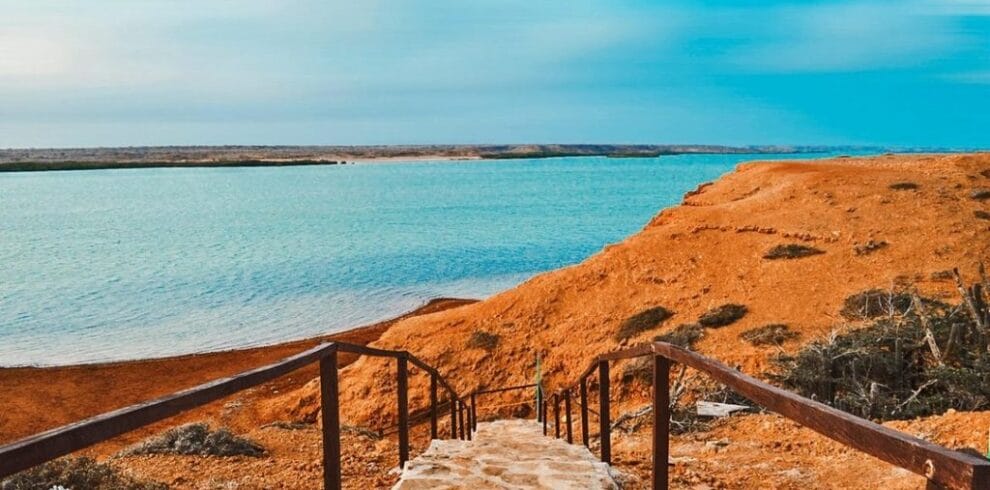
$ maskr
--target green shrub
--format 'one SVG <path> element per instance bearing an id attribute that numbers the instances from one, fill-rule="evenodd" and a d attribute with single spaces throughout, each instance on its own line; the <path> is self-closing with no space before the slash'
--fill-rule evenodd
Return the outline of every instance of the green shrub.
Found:
<path id="1" fill-rule="evenodd" d="M 622 341 L 630 338 L 640 333 L 650 330 L 659 326 L 666 320 L 672 316 L 674 313 L 661 306 L 657 306 L 642 311 L 626 319 L 620 326 L 618 330 L 615 334 L 616 341 Z"/>
<path id="2" fill-rule="evenodd" d="M 700 316 L 698 322 L 701 326 L 713 328 L 721 327 L 729 325 L 737 321 L 746 315 L 748 311 L 747 306 L 736 304 L 724 304 L 709 310 Z"/>
<path id="3" fill-rule="evenodd" d="M 471 335 L 467 343 L 468 348 L 476 348 L 483 349 L 487 351 L 491 351 L 495 349 L 499 343 L 500 337 L 499 335 L 487 332 L 476 330 Z"/>
<path id="4" fill-rule="evenodd" d="M 990 199 L 990 189 L 983 188 L 979 189 L 975 189 L 970 193 L 970 197 L 975 200 L 985 200 Z"/>
<path id="5" fill-rule="evenodd" d="M 161 454 L 169 454 L 215 456 L 244 456 L 259 457 L 265 454 L 265 448 L 250 440 L 236 436 L 227 429 L 223 428 L 211 432 L 208 425 L 203 423 L 193 423 L 171 429 L 159 436 L 145 441 L 124 451 L 124 455 Z"/>
<path id="6" fill-rule="evenodd" d="M 50 461 L 5 479 L 0 484 L 1 490 L 30 490 L 60 488 L 75 490 L 163 490 L 169 488 L 162 483 L 143 481 L 123 475 L 110 465 L 98 462 L 86 457 L 70 457 Z"/>
<path id="7" fill-rule="evenodd" d="M 822 250 L 809 246 L 798 244 L 782 244 L 774 247 L 764 254 L 763 258 L 768 260 L 793 259 L 801 258 L 826 253 Z"/>
<path id="8" fill-rule="evenodd" d="M 748 330 L 742 333 L 739 337 L 756 346 L 769 345 L 780 345 L 787 341 L 795 339 L 800 335 L 793 331 L 785 324 L 770 324 Z"/>
<path id="9" fill-rule="evenodd" d="M 914 190 L 919 188 L 919 185 L 913 182 L 908 182 L 897 182 L 890 185 L 889 184 L 889 188 L 893 190 Z"/>
<path id="10" fill-rule="evenodd" d="M 980 210 L 976 210 L 975 212 L 974 210 L 974 216 L 979 219 L 988 220 L 990 220 L 990 212 Z"/>

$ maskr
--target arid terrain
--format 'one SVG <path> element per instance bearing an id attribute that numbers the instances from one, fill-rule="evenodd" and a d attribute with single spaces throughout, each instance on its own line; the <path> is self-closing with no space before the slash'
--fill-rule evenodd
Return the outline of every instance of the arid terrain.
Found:
<path id="1" fill-rule="evenodd" d="M 375 327 L 372 346 L 407 350 L 436 367 L 462 392 L 532 382 L 539 354 L 548 391 L 571 384 L 594 356 L 620 346 L 648 341 L 683 324 L 693 324 L 708 310 L 726 304 L 745 305 L 745 316 L 727 326 L 704 328 L 695 350 L 765 379 L 778 352 L 792 352 L 817 339 L 860 326 L 839 315 L 846 298 L 866 290 L 916 287 L 924 296 L 958 303 L 950 270 L 957 266 L 964 277 L 975 278 L 978 263 L 990 260 L 990 190 L 990 153 L 954 155 L 892 155 L 870 158 L 841 158 L 808 162 L 753 162 L 686 195 L 681 205 L 661 212 L 642 231 L 576 265 L 540 275 L 515 288 L 483 301 L 411 316 Z M 320 476 L 319 430 L 306 423 L 318 420 L 318 388 L 311 368 L 288 378 L 93 449 L 90 453 L 104 457 L 173 423 L 202 420 L 229 426 L 268 449 L 265 457 L 119 456 L 112 461 L 127 472 L 182 488 L 312 488 Z M 737 415 L 717 421 L 708 429 L 672 436 L 673 477 L 675 488 L 921 488 L 923 479 L 840 445 L 771 413 Z M 0 439 L 5 441 L 278 358 L 312 344 L 298 343 L 291 346 L 148 362 L 74 368 L 1 370 Z M 345 486 L 382 486 L 394 482 L 395 442 L 386 432 L 395 423 L 394 364 L 363 357 L 341 370 L 342 420 L 350 428 L 344 440 Z M 955 412 L 915 420 L 887 422 L 890 426 L 953 448 L 971 448 L 985 453 L 990 412 Z M 648 474 L 650 426 L 646 423 L 614 435 L 614 460 L 631 488 L 643 486 Z M 613 366 L 613 417 L 636 411 L 648 403 L 648 386 L 623 378 L 628 362 Z M 780 345 L 756 346 L 740 338 L 746 331 L 769 324 L 785 324 L 796 336 Z M 481 403 L 480 418 L 512 412 L 527 416 L 526 406 L 504 407 L 532 394 L 491 395 Z M 673 314 L 654 328 L 622 334 L 619 327 L 631 316 L 661 306 Z M 427 379 L 412 372 L 410 406 L 420 410 L 427 403 Z M 816 253 L 783 261 L 766 257 L 780 245 L 802 245 Z M 419 425 L 414 435 L 414 455 L 425 447 L 425 426 Z"/>

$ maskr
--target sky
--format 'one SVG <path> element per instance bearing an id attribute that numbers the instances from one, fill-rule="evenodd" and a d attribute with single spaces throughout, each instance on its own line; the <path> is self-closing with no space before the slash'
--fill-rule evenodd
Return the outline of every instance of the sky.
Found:
<path id="1" fill-rule="evenodd" d="M 620 143 L 879 145 L 905 147 L 990 148 L 990 0 L 943 0 L 784 2 L 581 0 L 318 0 L 312 1 L 0 0 L 0 148 L 244 144 Z"/>

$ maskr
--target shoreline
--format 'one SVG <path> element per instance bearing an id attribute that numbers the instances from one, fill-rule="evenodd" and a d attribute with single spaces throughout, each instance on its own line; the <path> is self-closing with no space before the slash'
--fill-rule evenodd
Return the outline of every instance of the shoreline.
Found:
<path id="1" fill-rule="evenodd" d="M 0 444 L 9 442 L 102 413 L 159 397 L 206 382 L 271 363 L 327 341 L 334 340 L 366 345 L 377 340 L 394 324 L 404 319 L 438 312 L 474 303 L 479 300 L 456 298 L 436 298 L 412 310 L 390 319 L 330 334 L 264 346 L 157 358 L 59 366 L 28 367 L 0 367 L 0 386 L 4 386 L 4 396 L 0 398 Z M 105 454 L 108 448 L 118 448 L 173 425 L 215 416 L 226 401 L 221 400 L 170 419 L 126 434 L 93 449 L 97 454 Z M 302 385 L 315 375 L 316 366 L 309 366 L 256 389 L 258 393 L 245 396 L 258 396 L 263 388 L 285 392 Z M 343 353 L 339 361 L 341 368 L 356 360 L 357 356 Z M 229 421 L 234 425 L 250 425 L 251 420 Z"/>
<path id="2" fill-rule="evenodd" d="M 744 146 L 740 147 L 712 145 L 537 144 L 514 145 L 414 145 L 350 147 L 336 146 L 317 147 L 295 146 L 263 147 L 220 146 L 214 147 L 153 147 L 42 149 L 0 149 L 0 173 L 9 172 L 96 170 L 138 168 L 214 168 L 344 165 L 374 163 L 436 161 L 443 162 L 558 158 L 564 157 L 647 158 L 681 155 L 711 154 L 792 154 L 797 157 L 803 154 L 826 152 L 889 151 L 878 147 L 822 146 Z"/>

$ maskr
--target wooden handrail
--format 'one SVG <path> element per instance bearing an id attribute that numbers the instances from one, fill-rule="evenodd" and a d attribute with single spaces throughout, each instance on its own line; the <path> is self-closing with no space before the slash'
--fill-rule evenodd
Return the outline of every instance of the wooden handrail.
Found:
<path id="1" fill-rule="evenodd" d="M 946 448 L 855 416 L 748 376 L 717 361 L 694 352 L 665 342 L 656 342 L 649 344 L 642 344 L 596 356 L 576 383 L 557 392 L 568 393 L 575 388 L 580 389 L 581 401 L 582 443 L 588 447 L 587 379 L 597 369 L 599 380 L 601 458 L 605 463 L 610 461 L 609 391 L 608 362 L 650 355 L 654 357 L 653 406 L 654 427 L 653 440 L 653 488 L 667 488 L 667 466 L 669 439 L 669 363 L 673 361 L 706 373 L 716 380 L 770 411 L 777 413 L 843 444 L 925 477 L 931 488 L 970 489 L 990 489 L 990 461 Z"/>
<path id="2" fill-rule="evenodd" d="M 310 364 L 319 362 L 323 435 L 324 488 L 339 489 L 341 485 L 340 464 L 340 425 L 338 395 L 338 372 L 337 355 L 339 351 L 371 356 L 397 359 L 399 438 L 399 460 L 400 468 L 408 460 L 409 442 L 408 434 L 409 424 L 407 362 L 413 364 L 431 376 L 431 385 L 435 388 L 439 383 L 448 391 L 451 403 L 451 437 L 457 437 L 456 412 L 458 406 L 463 407 L 465 402 L 437 370 L 405 351 L 393 351 L 340 342 L 333 342 L 320 345 L 272 364 L 206 383 L 156 399 L 102 414 L 0 446 L 0 479 L 136 429 L 273 380 Z M 437 401 L 435 390 L 431 400 L 431 437 L 436 437 Z M 465 432 L 462 422 L 459 436 L 463 439 L 471 436 Z"/>

